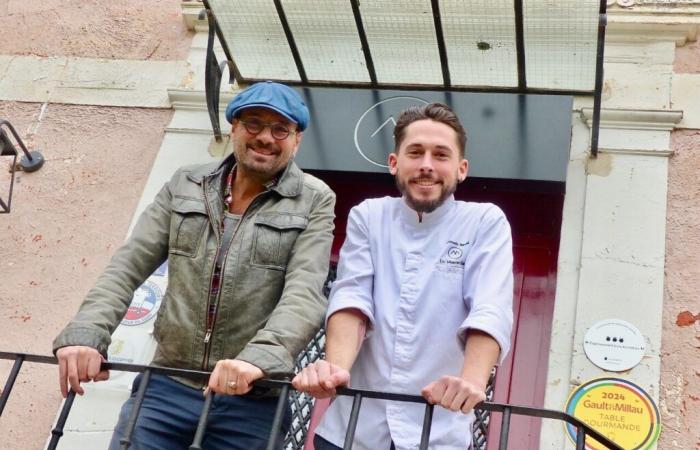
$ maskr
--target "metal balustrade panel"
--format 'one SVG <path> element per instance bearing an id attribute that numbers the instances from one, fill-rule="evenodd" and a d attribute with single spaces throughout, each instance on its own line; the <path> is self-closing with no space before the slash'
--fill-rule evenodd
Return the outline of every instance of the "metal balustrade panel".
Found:
<path id="1" fill-rule="evenodd" d="M 591 437 L 611 450 L 624 450 L 603 435 L 579 420 L 563 412 L 529 407 L 483 402 L 475 407 L 476 412 L 486 411 L 503 413 L 502 422 L 500 448 L 506 448 L 511 414 L 560 420 L 575 426 L 578 431 L 577 440 L 577 448 L 584 449 L 586 437 Z M 417 403 L 426 405 L 426 413 L 422 431 L 421 448 L 427 448 L 433 407 L 427 404 L 422 396 L 345 388 L 339 388 L 336 394 L 350 396 L 356 399 L 346 441 L 348 449 L 354 438 L 354 426 L 360 413 L 362 398 L 370 398 Z M 118 370 L 145 373 L 156 373 L 173 376 L 186 376 L 197 380 L 208 377 L 210 373 L 200 371 L 129 364 L 104 362 L 100 370 Z M 71 390 L 63 406 L 56 424 L 52 431 L 48 449 L 55 449 L 61 436 L 76 393 Z M 54 357 L 20 353 L 0 352 L 0 359 L 20 360 L 27 362 L 50 364 L 58 364 Z M 190 448 L 196 450 L 200 447 L 213 394 L 209 394 L 206 399 L 195 438 Z M 291 383 L 287 381 L 271 380 L 260 380 L 255 383 L 255 387 L 281 389 L 283 399 L 291 388 Z M 275 444 L 280 426 L 284 401 L 279 401 L 268 446 Z M 303 446 L 303 439 L 290 440 L 288 435 L 284 448 L 301 450 Z M 310 417 L 311 407 L 301 406 L 300 410 L 308 411 L 307 415 L 298 418 L 301 427 L 309 426 L 306 417 Z M 10 375 L 3 392 L 11 391 L 14 381 Z M 310 346 L 317 349 L 322 339 L 317 335 Z M 302 361 L 310 356 L 300 356 Z M 310 355 L 316 355 L 313 350 Z"/>
<path id="2" fill-rule="evenodd" d="M 292 390 L 289 396 L 289 402 L 292 418 L 290 428 L 284 440 L 284 450 L 290 450 L 302 449 L 305 442 L 312 413 L 315 401 L 310 395 L 294 390 Z M 317 360 L 325 357 L 324 349 L 325 345 L 325 331 L 322 327 L 309 342 L 305 348 L 297 357 L 295 364 L 295 372 L 298 372 L 311 363 Z M 326 298 L 329 296 L 332 284 L 337 275 L 337 264 L 331 263 L 327 277 L 323 289 L 323 293 Z"/>
<path id="3" fill-rule="evenodd" d="M 289 450 L 302 449 L 308 432 L 308 428 L 315 401 L 310 395 L 294 390 L 289 394 L 289 402 L 292 418 L 290 428 L 285 438 L 284 445 L 285 450 Z M 321 328 L 297 358 L 295 369 L 298 372 L 311 363 L 326 356 L 323 351 L 325 343 L 325 331 Z M 329 290 L 329 282 L 327 282 L 326 289 Z"/>
<path id="4" fill-rule="evenodd" d="M 475 419 L 472 428 L 472 444 L 473 450 L 485 450 L 486 448 L 488 432 L 488 428 L 491 416 L 490 412 L 486 410 L 474 410 Z M 486 402 L 492 402 L 494 395 L 494 388 L 496 372 L 495 368 L 493 368 L 486 390 Z"/>

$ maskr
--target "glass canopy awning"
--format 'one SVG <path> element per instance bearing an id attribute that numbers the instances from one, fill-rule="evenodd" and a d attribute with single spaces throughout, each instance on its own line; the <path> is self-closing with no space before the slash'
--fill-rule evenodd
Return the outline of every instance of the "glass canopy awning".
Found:
<path id="1" fill-rule="evenodd" d="M 221 81 L 221 69 L 228 66 L 231 82 L 248 83 L 263 80 L 274 80 L 301 86 L 363 87 L 373 89 L 393 89 L 501 92 L 525 94 L 582 95 L 595 98 L 591 138 L 591 154 L 597 155 L 600 103 L 603 75 L 603 48 L 606 20 L 606 0 L 226 0 L 203 0 L 209 22 L 209 43 L 207 55 L 207 99 L 215 134 L 220 138 L 218 119 L 218 87 Z M 218 38 L 227 60 L 219 66 L 213 51 L 214 33 Z"/>

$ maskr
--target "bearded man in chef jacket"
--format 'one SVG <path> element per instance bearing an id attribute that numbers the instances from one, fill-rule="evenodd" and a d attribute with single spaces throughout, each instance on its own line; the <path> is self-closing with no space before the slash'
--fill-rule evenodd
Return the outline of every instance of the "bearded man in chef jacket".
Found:
<path id="1" fill-rule="evenodd" d="M 410 108 L 402 112 L 394 130 L 395 149 L 387 161 L 401 196 L 366 200 L 352 209 L 347 222 L 347 236 L 340 254 L 337 279 L 332 286 L 326 318 L 326 357 L 301 371 L 293 380 L 294 387 L 318 398 L 332 397 L 339 386 L 409 394 L 421 393 L 428 402 L 443 407 L 435 410 L 428 448 L 441 450 L 470 448 L 474 406 L 483 400 L 492 367 L 503 361 L 509 349 L 512 325 L 513 278 L 511 229 L 503 212 L 494 204 L 457 201 L 453 195 L 458 184 L 466 179 L 469 162 L 465 159 L 466 133 L 456 114 L 445 104 L 434 103 Z M 420 442 L 425 408 L 418 404 L 364 398 L 352 448 L 365 450 L 416 449 Z M 315 450 L 342 449 L 353 400 L 343 395 L 332 402 L 315 434 Z"/>

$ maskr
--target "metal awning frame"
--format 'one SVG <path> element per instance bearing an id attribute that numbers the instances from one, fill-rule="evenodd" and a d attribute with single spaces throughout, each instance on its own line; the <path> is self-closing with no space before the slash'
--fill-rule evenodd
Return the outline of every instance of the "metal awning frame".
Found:
<path id="1" fill-rule="evenodd" d="M 314 87 L 328 87 L 378 89 L 446 91 L 581 96 L 593 96 L 593 111 L 590 144 L 591 157 L 596 158 L 598 153 L 601 101 L 604 74 L 603 70 L 605 31 L 607 23 L 606 0 L 599 0 L 599 10 L 594 88 L 592 91 L 584 90 L 560 90 L 527 87 L 523 17 L 523 0 L 514 0 L 515 38 L 517 63 L 518 87 L 486 86 L 455 86 L 451 84 L 450 74 L 440 12 L 439 0 L 431 0 L 432 11 L 443 81 L 442 85 L 379 83 L 377 77 L 371 51 L 365 31 L 360 10 L 359 0 L 349 0 L 351 5 L 370 81 L 368 83 L 337 81 L 312 81 L 308 78 L 281 0 L 273 0 L 274 5 L 301 81 L 277 80 L 291 86 Z M 221 141 L 222 137 L 219 118 L 219 97 L 223 71 L 226 66 L 229 71 L 229 83 L 248 84 L 265 80 L 243 77 L 235 62 L 223 33 L 207 0 L 202 0 L 205 8 L 200 14 L 200 20 L 207 18 L 209 27 L 205 69 L 205 86 L 207 106 L 216 141 Z M 216 35 L 227 59 L 219 64 L 214 51 L 214 39 Z"/>

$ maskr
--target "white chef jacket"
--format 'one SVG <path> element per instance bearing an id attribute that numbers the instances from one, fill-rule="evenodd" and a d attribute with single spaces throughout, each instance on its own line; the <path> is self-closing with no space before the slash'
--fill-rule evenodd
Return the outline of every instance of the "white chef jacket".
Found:
<path id="1" fill-rule="evenodd" d="M 467 329 L 478 329 L 491 335 L 500 345 L 500 363 L 508 352 L 513 318 L 512 311 L 513 288 L 511 231 L 503 212 L 493 204 L 456 201 L 451 197 L 431 213 L 424 213 L 422 219 L 400 198 L 385 197 L 365 201 L 351 210 L 347 224 L 346 239 L 341 250 L 337 278 L 332 287 L 327 317 L 341 309 L 358 308 L 370 321 L 368 332 L 352 368 L 350 386 L 354 388 L 419 395 L 422 388 L 444 375 L 460 376 L 464 358 L 464 338 Z M 392 439 L 397 450 L 418 449 L 426 405 L 363 398 L 353 448 L 364 450 L 389 450 Z M 429 449 L 441 450 L 470 448 L 473 414 L 466 415 L 435 407 Z M 342 448 L 353 398 L 338 395 L 326 412 L 316 434 Z"/>

